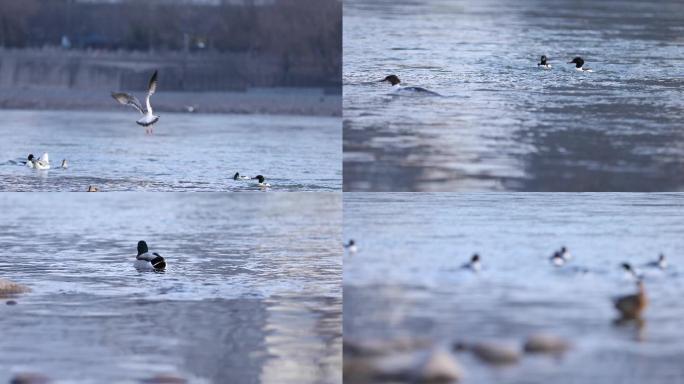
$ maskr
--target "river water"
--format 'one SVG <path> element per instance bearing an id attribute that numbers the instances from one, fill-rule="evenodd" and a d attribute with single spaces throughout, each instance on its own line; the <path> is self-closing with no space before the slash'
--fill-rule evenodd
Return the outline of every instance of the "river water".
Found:
<path id="1" fill-rule="evenodd" d="M 340 119 L 333 117 L 163 113 L 155 127 L 154 135 L 146 135 L 144 128 L 137 125 L 135 111 L 131 108 L 119 112 L 107 112 L 4 110 L 0 116 L 0 191 L 86 191 L 91 184 L 105 191 L 259 191 L 254 182 L 234 182 L 232 178 L 235 172 L 253 177 L 259 174 L 265 176 L 273 191 L 329 191 L 341 189 L 341 144 Z M 49 154 L 53 169 L 46 171 L 35 171 L 21 165 L 30 152 L 39 157 L 44 151 Z M 62 159 L 67 159 L 70 168 L 64 170 L 59 168 Z"/>
<path id="2" fill-rule="evenodd" d="M 15 298 L 17 305 L 5 305 L 6 300 L 0 299 L 0 382 L 6 383 L 13 375 L 24 372 L 44 374 L 59 383 L 138 383 L 158 375 L 171 375 L 196 383 L 341 383 L 342 306 L 340 241 L 341 215 L 341 195 L 332 193 L 242 194 L 125 193 L 95 194 L 47 193 L 4 193 L 0 195 L 0 277 L 29 286 L 33 291 Z M 151 250 L 165 257 L 168 265 L 165 273 L 137 272 L 133 266 L 138 240 L 146 240 Z"/>
<path id="3" fill-rule="evenodd" d="M 351 191 L 676 191 L 684 189 L 684 138 L 682 134 L 684 111 L 684 6 L 680 0 L 650 1 L 617 0 L 608 2 L 545 1 L 453 0 L 350 0 L 344 2 L 344 190 Z M 427 96 L 408 92 L 394 93 L 388 83 L 376 82 L 390 74 L 397 74 L 405 85 L 422 86 L 443 96 Z M 582 56 L 593 73 L 577 72 L 569 62 L 574 56 Z M 549 56 L 552 68 L 546 71 L 536 67 L 541 55 Z"/>
<path id="4" fill-rule="evenodd" d="M 495 341 L 520 345 L 529 334 L 540 332 L 552 333 L 568 340 L 573 346 L 562 359 L 539 356 L 526 356 L 516 365 L 495 368 L 476 360 L 468 353 L 455 353 L 465 371 L 464 383 L 678 383 L 684 376 L 684 331 L 681 327 L 682 307 L 679 303 L 684 292 L 683 255 L 684 195 L 676 194 L 400 194 L 345 193 L 345 239 L 354 239 L 360 248 L 357 254 L 344 256 L 344 340 L 367 340 L 426 339 L 450 349 L 456 342 Z M 612 304 L 613 297 L 635 292 L 635 284 L 620 267 L 621 262 L 630 262 L 642 272 L 650 303 L 644 314 L 643 324 L 627 323 L 619 326 L 614 323 L 618 315 Z M 574 258 L 560 269 L 551 265 L 549 256 L 561 246 L 567 246 Z M 482 269 L 478 274 L 461 267 L 477 251 L 482 259 Z M 661 251 L 671 263 L 664 271 L 642 265 L 656 259 Z"/>

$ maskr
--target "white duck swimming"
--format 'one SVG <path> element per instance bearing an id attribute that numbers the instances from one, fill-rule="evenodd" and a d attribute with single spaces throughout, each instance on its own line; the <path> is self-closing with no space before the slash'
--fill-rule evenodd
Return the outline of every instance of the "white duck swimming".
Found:
<path id="1" fill-rule="evenodd" d="M 257 175 L 257 176 L 253 178 L 258 180 L 257 186 L 261 188 L 266 188 L 271 186 L 270 184 L 265 182 L 265 177 L 262 175 Z"/>
<path id="2" fill-rule="evenodd" d="M 548 63 L 548 58 L 544 55 L 542 55 L 540 61 L 541 62 L 537 64 L 538 68 L 547 69 L 551 69 L 552 65 Z"/>
<path id="3" fill-rule="evenodd" d="M 48 153 L 44 153 L 40 158 L 36 159 L 33 154 L 29 154 L 27 160 L 26 165 L 30 168 L 41 170 L 45 170 L 50 169 L 50 166 Z"/>
<path id="4" fill-rule="evenodd" d="M 145 241 L 139 241 L 137 247 L 138 255 L 137 253 L 135 264 L 134 262 L 134 267 L 139 270 L 164 270 L 166 266 L 165 260 L 157 253 L 153 253 L 149 252 L 147 244 Z"/>
<path id="5" fill-rule="evenodd" d="M 244 180 L 250 180 L 251 178 L 252 177 L 241 175 L 238 173 L 240 172 L 236 172 L 233 177 L 233 180 L 237 181 Z"/>
<path id="6" fill-rule="evenodd" d="M 647 265 L 645 266 L 658 268 L 663 270 L 667 268 L 668 267 L 668 263 L 663 253 L 661 253 L 656 261 L 653 261 L 646 264 Z"/>
<path id="7" fill-rule="evenodd" d="M 469 262 L 462 265 L 463 270 L 464 269 L 469 269 L 473 271 L 474 272 L 479 272 L 481 269 L 481 265 L 480 258 L 479 254 L 475 253 L 471 258 Z"/>
<path id="8" fill-rule="evenodd" d="M 358 248 L 354 240 L 352 239 L 350 239 L 347 244 L 344 244 L 344 248 L 345 248 L 348 250 L 349 254 L 355 254 L 358 250 Z"/>

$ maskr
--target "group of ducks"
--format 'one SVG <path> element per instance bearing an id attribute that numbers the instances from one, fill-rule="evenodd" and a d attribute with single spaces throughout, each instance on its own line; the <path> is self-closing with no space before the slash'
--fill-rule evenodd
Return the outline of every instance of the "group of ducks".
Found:
<path id="1" fill-rule="evenodd" d="M 33 169 L 42 170 L 47 170 L 51 169 L 51 166 L 48 153 L 44 153 L 40 158 L 36 158 L 33 154 L 29 154 L 26 161 L 23 163 L 28 167 Z M 63 159 L 59 167 L 63 169 L 68 169 L 68 163 L 66 159 Z M 87 190 L 87 192 L 99 192 L 98 188 L 92 185 L 90 185 Z"/>
<path id="2" fill-rule="evenodd" d="M 258 175 L 254 177 L 250 177 L 248 176 L 242 175 L 241 176 L 239 172 L 236 172 L 233 177 L 233 180 L 236 181 L 256 180 L 258 181 L 256 185 L 258 187 L 263 188 L 267 188 L 271 186 L 270 184 L 265 182 L 265 177 L 262 175 Z"/>
<path id="3" fill-rule="evenodd" d="M 44 153 L 40 158 L 36 158 L 33 154 L 29 154 L 26 161 L 24 163 L 27 167 L 40 170 L 47 170 L 51 168 L 48 153 Z M 257 180 L 256 186 L 262 188 L 269 188 L 271 185 L 265 181 L 265 177 L 263 175 L 259 175 L 252 177 L 241 175 L 238 171 L 233 175 L 233 180 L 238 181 L 253 180 Z M 67 169 L 68 167 L 68 163 L 66 159 L 63 159 L 60 168 Z M 96 192 L 100 189 L 91 185 L 87 191 L 90 192 Z"/>
<path id="4" fill-rule="evenodd" d="M 441 95 L 433 91 L 421 87 L 407 86 L 403 86 L 398 76 L 394 74 L 390 74 L 378 82 L 386 82 L 391 84 L 391 86 L 397 90 L 407 91 L 428 95 L 442 96 Z M 590 72 L 594 70 L 584 67 L 584 58 L 577 56 L 567 64 L 575 64 L 575 68 L 577 71 Z M 539 68 L 548 69 L 552 67 L 546 55 L 542 55 L 540 61 L 537 65 Z"/>
<path id="5" fill-rule="evenodd" d="M 592 72 L 594 71 L 590 69 L 585 67 L 584 66 L 584 62 L 583 58 L 578 56 L 572 60 L 567 64 L 575 64 L 575 68 L 577 71 Z M 548 62 L 548 57 L 542 54 L 540 61 L 537 65 L 539 68 L 548 69 L 552 67 Z"/>
<path id="6" fill-rule="evenodd" d="M 614 306 L 620 313 L 621 319 L 625 320 L 640 319 L 641 314 L 646 307 L 648 302 L 643 281 L 643 274 L 638 272 L 630 263 L 622 263 L 622 268 L 629 273 L 629 275 L 635 279 L 637 284 L 637 293 L 614 298 Z M 555 251 L 549 259 L 552 265 L 560 268 L 573 258 L 568 249 L 563 245 L 561 248 Z M 466 269 L 474 272 L 478 272 L 482 269 L 481 258 L 479 254 L 475 253 L 471 257 L 469 261 L 461 265 L 461 269 Z M 664 254 L 660 253 L 657 260 L 646 263 L 644 267 L 657 268 L 663 270 L 668 267 L 668 263 Z M 350 254 L 354 254 L 358 252 L 358 248 L 355 241 L 351 239 L 343 246 Z"/>
<path id="7" fill-rule="evenodd" d="M 48 153 L 44 153 L 41 157 L 37 158 L 32 154 L 28 154 L 27 161 L 23 163 L 28 167 L 39 170 L 47 170 L 51 168 L 51 166 Z M 67 169 L 68 167 L 68 163 L 66 159 L 63 159 L 61 163 L 60 168 Z"/>
<path id="8" fill-rule="evenodd" d="M 643 281 L 643 275 L 637 272 L 630 263 L 622 263 L 622 268 L 628 272 L 636 281 L 637 285 L 637 293 L 614 298 L 614 306 L 620 313 L 622 320 L 640 319 L 641 314 L 646 307 L 648 302 Z M 558 250 L 554 251 L 550 259 L 551 264 L 557 267 L 561 267 L 567 263 L 573 257 L 564 245 Z M 668 264 L 664 254 L 661 253 L 657 260 L 646 263 L 645 267 L 656 268 L 663 270 L 667 268 Z M 478 272 L 481 268 L 479 254 L 474 254 L 469 262 L 463 265 L 463 267 Z"/>

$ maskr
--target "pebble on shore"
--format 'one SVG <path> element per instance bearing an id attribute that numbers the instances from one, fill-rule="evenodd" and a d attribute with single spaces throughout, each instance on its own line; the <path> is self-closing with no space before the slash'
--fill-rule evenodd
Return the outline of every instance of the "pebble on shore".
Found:
<path id="1" fill-rule="evenodd" d="M 417 383 L 455 382 L 461 380 L 463 376 L 463 371 L 455 356 L 442 348 L 436 347 L 425 349 L 407 351 L 385 350 L 382 355 L 375 353 L 361 353 L 354 356 L 345 355 L 344 362 L 344 375 L 345 381 L 360 383 L 371 383 L 378 380 Z"/>
<path id="2" fill-rule="evenodd" d="M 0 277 L 0 298 L 14 296 L 23 293 L 30 292 L 29 288 L 23 285 L 12 282 L 8 280 L 2 279 Z"/>
<path id="3" fill-rule="evenodd" d="M 399 338 L 391 340 L 345 340 L 343 344 L 343 354 L 353 356 L 374 356 L 385 355 L 389 353 L 394 353 L 428 348 L 432 346 L 432 342 L 424 339 L 407 338 Z"/>
<path id="4" fill-rule="evenodd" d="M 525 342 L 524 347 L 525 352 L 532 353 L 562 354 L 570 348 L 570 344 L 562 338 L 551 334 L 543 333 L 537 333 L 529 336 Z"/>
<path id="5" fill-rule="evenodd" d="M 521 351 L 517 345 L 491 341 L 483 341 L 470 344 L 462 343 L 457 343 L 454 348 L 457 350 L 467 350 L 472 352 L 476 357 L 485 362 L 492 364 L 500 365 L 517 363 L 520 359 L 521 355 Z"/>

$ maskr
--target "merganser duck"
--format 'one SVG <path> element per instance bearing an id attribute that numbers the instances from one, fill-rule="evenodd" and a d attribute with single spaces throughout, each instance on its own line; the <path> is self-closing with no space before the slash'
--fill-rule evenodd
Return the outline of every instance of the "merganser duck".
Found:
<path id="1" fill-rule="evenodd" d="M 621 264 L 622 269 L 627 273 L 627 278 L 638 280 L 642 278 L 642 274 L 641 274 L 635 269 L 634 269 L 630 263 L 625 262 Z"/>
<path id="2" fill-rule="evenodd" d="M 547 57 L 544 55 L 542 55 L 541 58 L 540 63 L 537 64 L 539 68 L 540 67 L 546 69 L 550 69 L 551 67 L 551 66 L 547 61 Z"/>
<path id="3" fill-rule="evenodd" d="M 50 169 L 50 167 L 48 153 L 44 153 L 39 159 L 36 159 L 33 154 L 28 154 L 26 165 L 30 168 L 34 168 L 40 170 L 45 170 Z"/>
<path id="4" fill-rule="evenodd" d="M 127 93 L 119 92 L 112 92 L 111 96 L 123 105 L 129 105 L 133 107 L 143 115 L 136 123 L 146 128 L 146 134 L 150 134 L 154 132 L 151 126 L 159 120 L 159 116 L 153 114 L 153 112 L 150 101 L 150 97 L 155 93 L 157 86 L 157 71 L 155 71 L 150 79 L 148 86 L 148 92 L 146 98 L 146 107 L 143 107 L 139 100 L 134 96 Z"/>
<path id="5" fill-rule="evenodd" d="M 99 192 L 99 189 L 96 187 L 92 185 L 90 185 L 87 190 L 87 192 Z"/>
<path id="6" fill-rule="evenodd" d="M 571 258 L 572 260 L 572 255 L 569 253 L 568 249 L 564 246 L 562 246 L 559 252 L 561 257 L 567 261 L 569 261 Z"/>
<path id="7" fill-rule="evenodd" d="M 615 308 L 619 311 L 623 319 L 635 319 L 639 318 L 641 314 L 648 304 L 648 300 L 645 291 L 643 281 L 639 278 L 637 285 L 638 290 L 636 294 L 627 295 L 615 298 L 614 303 Z"/>
<path id="8" fill-rule="evenodd" d="M 574 63 L 576 66 L 576 70 L 581 71 L 589 72 L 593 72 L 591 69 L 583 67 L 584 63 L 584 60 L 580 57 L 576 57 L 570 62 L 567 63 L 572 64 Z"/>
<path id="9" fill-rule="evenodd" d="M 666 269 L 668 265 L 667 261 L 664 254 L 661 253 L 658 258 L 657 261 L 653 261 L 646 264 L 646 266 L 651 267 L 655 267 L 661 269 Z"/>
<path id="10" fill-rule="evenodd" d="M 479 272 L 481 269 L 480 256 L 476 252 L 471 258 L 469 262 L 462 265 L 463 270 L 464 269 L 469 269 L 475 272 Z"/>
<path id="11" fill-rule="evenodd" d="M 383 79 L 378 82 L 389 82 L 396 91 L 401 91 L 421 93 L 426 95 L 441 96 L 441 95 L 437 93 L 421 87 L 406 86 L 402 86 L 400 80 L 397 75 L 392 74 L 387 76 Z"/>
<path id="12" fill-rule="evenodd" d="M 350 239 L 347 244 L 344 244 L 344 248 L 346 248 L 350 254 L 353 254 L 357 252 L 358 250 L 358 249 L 353 239 Z"/>
<path id="13" fill-rule="evenodd" d="M 66 169 L 68 168 L 68 163 L 66 159 L 63 159 L 61 164 L 61 168 Z"/>
<path id="14" fill-rule="evenodd" d="M 268 183 L 265 183 L 265 179 L 264 176 L 260 175 L 257 175 L 257 176 L 253 178 L 258 180 L 257 186 L 263 188 L 272 186 Z"/>
<path id="15" fill-rule="evenodd" d="M 248 176 L 242 176 L 238 173 L 240 172 L 236 172 L 233 178 L 233 180 L 237 181 L 240 180 L 247 180 L 252 179 Z"/>
<path id="16" fill-rule="evenodd" d="M 553 255 L 551 256 L 550 260 L 552 264 L 558 267 L 563 266 L 566 262 L 567 260 L 563 257 L 561 252 L 559 251 L 554 251 Z"/>
<path id="17" fill-rule="evenodd" d="M 27 161 L 23 162 L 26 166 L 30 168 L 34 168 L 33 159 L 34 161 L 34 156 L 33 154 L 29 154 L 27 158 Z"/>
<path id="18" fill-rule="evenodd" d="M 135 264 L 134 262 L 134 267 L 139 270 L 164 270 L 166 266 L 165 260 L 157 253 L 150 253 L 147 245 L 145 241 L 139 241 L 137 247 L 138 255 L 137 253 Z"/>

